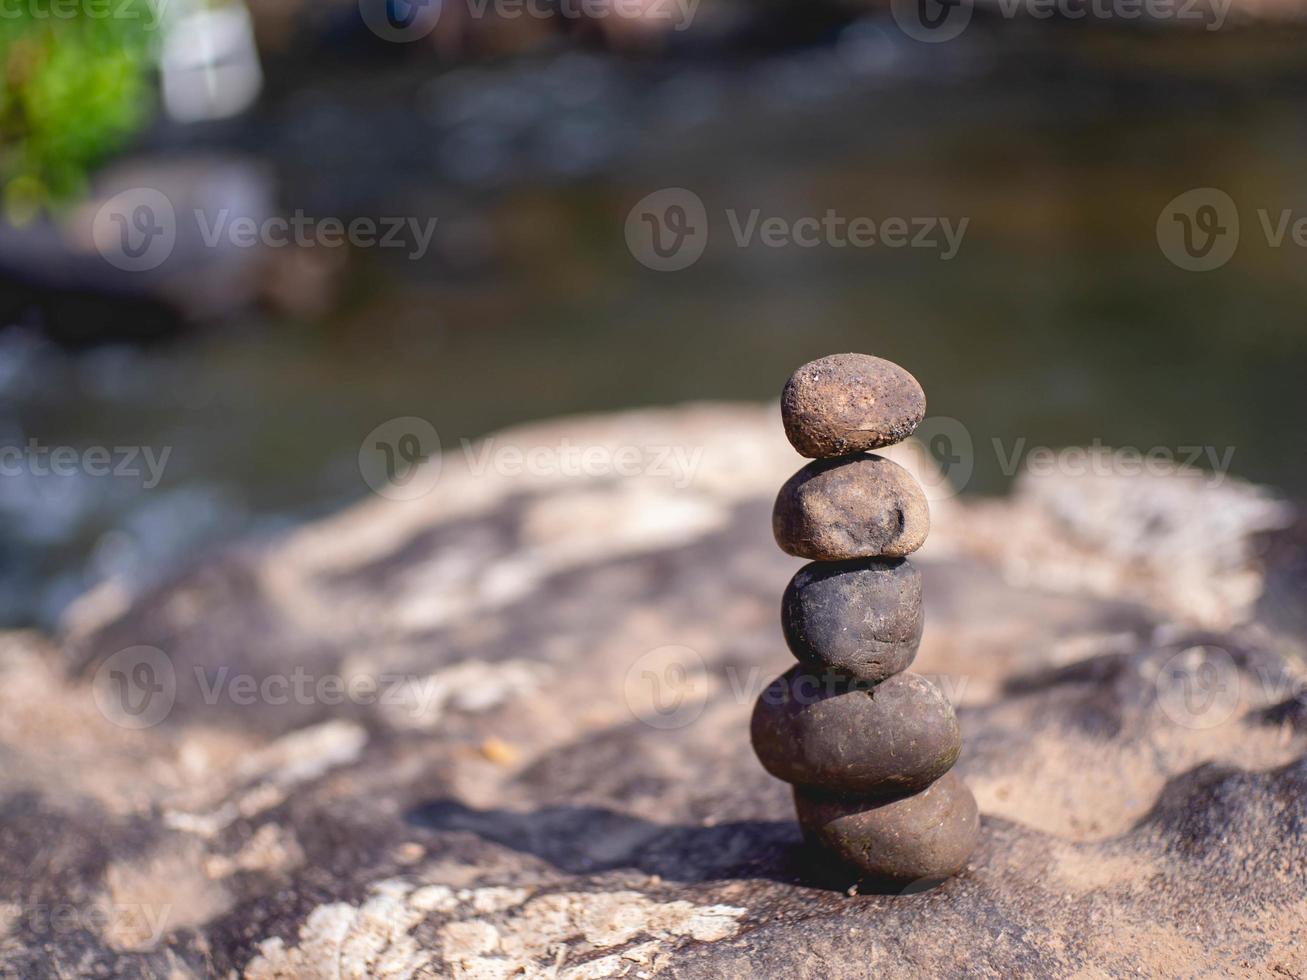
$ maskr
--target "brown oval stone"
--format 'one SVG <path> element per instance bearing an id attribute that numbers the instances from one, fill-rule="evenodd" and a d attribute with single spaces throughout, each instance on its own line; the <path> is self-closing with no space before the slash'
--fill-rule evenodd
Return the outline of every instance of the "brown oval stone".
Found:
<path id="1" fill-rule="evenodd" d="M 812 560 L 831 561 L 882 556 L 902 557 L 918 549 L 925 540 L 929 530 L 929 507 L 922 489 L 904 468 L 885 458 L 867 453 L 833 460 L 818 460 L 803 467 L 782 486 L 773 509 L 773 532 L 778 545 L 787 553 Z"/>
<path id="2" fill-rule="evenodd" d="M 774 681 L 757 699 L 751 720 L 751 738 L 756 755 L 770 774 L 790 783 L 830 793 L 877 797 L 899 796 L 920 790 L 942 776 L 954 763 L 961 749 L 960 731 L 951 704 L 933 684 L 917 674 L 899 673 L 876 685 L 860 685 L 832 672 L 814 673 L 798 665 Z"/>
<path id="3" fill-rule="evenodd" d="M 918 794 L 883 803 L 824 797 L 796 788 L 793 795 L 803 836 L 841 863 L 856 869 L 862 876 L 888 883 L 902 884 L 946 878 L 964 869 L 979 836 L 979 812 L 972 793 L 955 773 L 948 773 Z"/>
<path id="4" fill-rule="evenodd" d="M 799 367 L 787 381 L 781 397 L 782 418 L 787 437 L 798 452 L 810 458 L 833 457 L 894 444 L 910 436 L 925 415 L 926 399 L 920 384 L 909 372 L 891 361 L 865 354 L 845 353 L 820 358 Z"/>
<path id="5" fill-rule="evenodd" d="M 908 560 L 875 558 L 840 562 L 814 562 L 803 567 L 791 580 L 782 599 L 782 626 L 788 646 L 798 660 L 812 669 L 830 668 L 873 684 L 908 668 L 915 657 L 923 630 L 921 575 Z"/>

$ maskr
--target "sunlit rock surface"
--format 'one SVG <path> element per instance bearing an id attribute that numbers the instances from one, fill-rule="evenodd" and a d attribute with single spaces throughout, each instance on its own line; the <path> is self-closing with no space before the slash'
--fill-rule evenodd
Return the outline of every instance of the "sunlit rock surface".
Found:
<path id="1" fill-rule="evenodd" d="M 861 895 L 821 882 L 800 842 L 787 786 L 765 775 L 748 748 L 748 716 L 759 689 L 793 662 L 780 635 L 778 599 L 796 567 L 770 540 L 771 497 L 802 460 L 785 444 L 775 408 L 696 406 L 521 427 L 444 458 L 433 490 L 413 501 L 376 498 L 274 542 L 236 544 L 131 605 L 105 589 L 74 604 L 57 639 L 18 633 L 0 638 L 0 973 L 26 976 L 473 977 L 783 977 L 1238 972 L 1307 973 L 1307 712 L 1302 661 L 1307 535 L 1290 507 L 1232 478 L 1109 474 L 1026 476 L 1008 499 L 971 501 L 934 490 L 931 537 L 920 553 L 928 619 L 915 671 L 932 676 L 956 703 L 966 743 L 958 766 L 982 808 L 982 840 L 967 872 L 926 894 Z M 114 708 L 113 693 L 143 678 L 129 648 L 155 647 L 151 702 L 135 717 Z M 587 465 L 573 465 L 570 447 L 592 448 Z M 895 458 L 921 469 L 910 445 Z"/>

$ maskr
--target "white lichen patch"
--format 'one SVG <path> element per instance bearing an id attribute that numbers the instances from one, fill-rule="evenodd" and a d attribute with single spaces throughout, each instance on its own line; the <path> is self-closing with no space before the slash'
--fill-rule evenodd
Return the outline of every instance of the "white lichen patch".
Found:
<path id="1" fill-rule="evenodd" d="M 935 529 L 999 564 L 1009 582 L 1018 587 L 1148 601 L 1186 623 L 1209 628 L 1229 628 L 1246 621 L 1263 590 L 1262 574 L 1255 559 L 1254 539 L 1257 534 L 1286 526 L 1293 520 L 1293 509 L 1264 490 L 1233 478 L 1184 468 L 1169 473 L 1121 473 L 1108 456 L 1103 473 L 1023 473 L 1010 500 L 972 505 L 968 519 Z"/>
<path id="2" fill-rule="evenodd" d="M 166 809 L 163 814 L 163 823 L 170 829 L 193 834 L 205 838 L 213 838 L 238 818 L 251 818 L 285 801 L 286 797 L 285 791 L 270 783 L 259 783 L 235 799 L 226 801 L 211 811 L 197 813 L 183 810 Z"/>
<path id="3" fill-rule="evenodd" d="M 338 902 L 316 908 L 301 927 L 294 946 L 278 936 L 264 940 L 243 973 L 247 980 L 335 980 L 342 978 L 381 978 L 397 980 L 419 977 L 450 976 L 464 980 L 496 980 L 549 977 L 555 980 L 580 980 L 640 973 L 649 977 L 661 969 L 671 951 L 685 941 L 713 942 L 736 935 L 744 908 L 726 905 L 700 906 L 688 901 L 658 902 L 636 892 L 589 893 L 569 892 L 533 896 L 529 888 L 500 886 L 454 889 L 438 883 L 419 887 L 396 878 L 378 883 L 360 908 Z M 412 933 L 427 918 L 441 922 L 431 948 L 421 945 Z"/>
<path id="4" fill-rule="evenodd" d="M 294 787 L 318 778 L 332 769 L 355 762 L 366 745 L 369 736 L 363 727 L 351 721 L 334 720 L 295 731 L 249 753 L 240 763 L 236 773 L 236 784 L 248 787 L 208 810 L 165 807 L 163 818 L 166 827 L 209 839 L 214 837 L 238 818 L 248 819 L 283 802 Z M 230 795 L 233 791 L 229 785 L 219 784 L 222 793 Z"/>
<path id="5" fill-rule="evenodd" d="M 401 980 L 421 975 L 435 976 L 428 968 L 432 954 L 422 949 L 410 932 L 429 913 L 412 902 L 413 885 L 397 880 L 386 880 L 373 886 L 372 895 L 358 908 L 342 902 L 323 905 L 314 910 L 299 930 L 298 943 L 290 947 L 278 936 L 260 943 L 260 953 L 244 969 L 246 980 Z"/>
<path id="6" fill-rule="evenodd" d="M 289 733 L 250 755 L 241 766 L 240 775 L 243 779 L 263 778 L 278 786 L 287 787 L 314 780 L 331 769 L 356 761 L 367 741 L 367 734 L 363 727 L 351 721 L 333 720 Z"/>
<path id="7" fill-rule="evenodd" d="M 451 922 L 441 929 L 442 954 L 452 975 L 461 980 L 500 980 L 512 977 L 556 976 L 573 980 L 617 975 L 638 964 L 653 964 L 660 953 L 687 939 L 709 942 L 734 936 L 745 909 L 726 905 L 699 906 L 687 901 L 657 902 L 633 891 L 606 893 L 561 893 L 538 896 L 498 919 L 480 918 Z M 636 940 L 644 940 L 630 949 L 596 958 L 593 953 L 626 945 Z"/>
<path id="8" fill-rule="evenodd" d="M 459 662 L 420 678 L 413 678 L 396 689 L 394 699 L 382 706 L 387 719 L 394 727 L 403 729 L 430 730 L 438 726 L 449 712 L 480 713 L 533 693 L 548 680 L 552 672 L 546 664 L 515 659 L 494 663 L 472 660 Z"/>

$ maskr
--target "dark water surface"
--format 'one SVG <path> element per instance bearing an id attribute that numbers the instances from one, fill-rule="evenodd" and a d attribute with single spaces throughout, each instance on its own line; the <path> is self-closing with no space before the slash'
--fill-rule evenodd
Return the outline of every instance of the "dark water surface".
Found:
<path id="1" fill-rule="evenodd" d="M 1307 247 L 1268 244 L 1257 210 L 1307 218 L 1307 49 L 1299 36 L 1256 34 L 1161 36 L 1073 33 L 1056 27 L 1016 40 L 985 38 L 947 55 L 901 44 L 866 28 L 827 46 L 746 63 L 660 69 L 657 85 L 641 86 L 639 72 L 586 56 L 581 97 L 546 100 L 526 140 L 513 92 L 533 91 L 530 72 L 479 70 L 474 120 L 422 147 L 447 168 L 414 166 L 412 133 L 397 135 L 389 153 L 376 132 L 342 146 L 336 131 L 375 117 L 363 86 L 313 89 L 313 112 L 285 93 L 264 119 L 329 118 L 319 138 L 309 126 L 269 142 L 285 205 L 328 213 L 440 215 L 436 247 L 418 263 L 380 254 L 353 257 L 336 311 L 310 322 L 254 313 L 148 350 L 111 347 L 69 354 L 19 331 L 0 335 L 0 395 L 8 442 L 173 447 L 161 485 L 149 490 L 124 479 L 4 477 L 0 517 L 11 545 L 0 567 L 7 622 L 50 622 L 71 596 L 109 575 L 140 584 L 236 535 L 274 530 L 366 495 L 355 460 L 363 436 L 395 415 L 428 418 L 447 447 L 510 423 L 568 413 L 685 401 L 774 398 L 791 368 L 825 352 L 862 349 L 900 361 L 923 381 L 932 413 L 960 419 L 975 445 L 969 492 L 1000 492 L 1008 482 L 1004 461 L 1033 447 L 1099 443 L 1147 449 L 1233 448 L 1232 472 L 1301 498 L 1307 490 Z M 737 215 L 885 217 L 968 219 L 961 247 L 947 262 L 933 249 L 737 246 L 726 211 Z M 655 273 L 633 260 L 622 235 L 628 209 L 645 194 L 668 185 L 693 189 L 708 209 L 710 236 L 703 258 L 683 272 Z M 1177 269 L 1160 250 L 1154 228 L 1167 201 L 1194 186 L 1224 189 L 1240 209 L 1240 247 L 1225 267 L 1201 274 Z M 409 94 L 397 113 L 427 120 L 454 99 L 435 83 L 404 79 L 385 83 Z M 368 175 L 360 190 L 331 179 L 337 173 Z"/>

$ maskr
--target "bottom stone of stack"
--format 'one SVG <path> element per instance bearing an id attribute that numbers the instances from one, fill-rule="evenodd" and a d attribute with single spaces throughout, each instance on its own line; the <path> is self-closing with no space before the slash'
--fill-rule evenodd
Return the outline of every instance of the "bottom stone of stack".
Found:
<path id="1" fill-rule="evenodd" d="M 976 844 L 979 831 L 978 809 L 972 793 L 955 773 L 949 772 L 919 793 L 884 803 L 817 795 L 796 787 L 793 794 L 803 836 L 836 861 L 863 876 L 883 883 L 900 885 L 946 878 L 963 870 Z"/>

